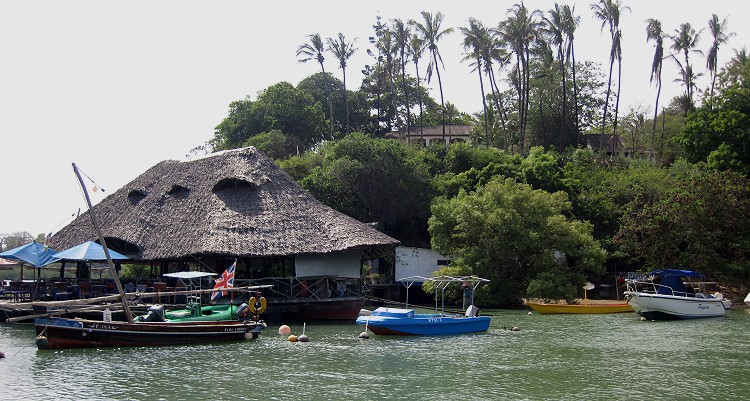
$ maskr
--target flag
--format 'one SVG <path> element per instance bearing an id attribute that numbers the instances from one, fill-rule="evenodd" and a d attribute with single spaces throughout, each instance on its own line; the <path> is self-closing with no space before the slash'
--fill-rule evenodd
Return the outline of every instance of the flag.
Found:
<path id="1" fill-rule="evenodd" d="M 52 232 L 49 233 L 49 234 L 45 236 L 44 244 L 43 244 L 45 248 L 49 248 L 50 246 L 52 234 Z"/>
<path id="2" fill-rule="evenodd" d="M 235 273 L 236 261 L 226 269 L 223 273 L 221 277 L 215 280 L 214 290 L 226 288 L 232 288 L 234 283 L 234 277 Z M 228 295 L 228 291 L 216 291 L 212 293 L 211 299 L 212 301 L 222 296 Z"/>

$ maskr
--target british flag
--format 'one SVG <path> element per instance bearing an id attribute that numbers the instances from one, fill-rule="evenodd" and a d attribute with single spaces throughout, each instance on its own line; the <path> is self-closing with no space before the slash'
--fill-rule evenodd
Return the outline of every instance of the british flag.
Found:
<path id="1" fill-rule="evenodd" d="M 234 277 L 235 273 L 236 261 L 226 269 L 223 273 L 221 277 L 215 280 L 214 290 L 232 288 L 234 283 Z M 211 296 L 211 300 L 214 300 L 222 296 L 226 296 L 228 293 L 228 291 L 214 291 Z"/>

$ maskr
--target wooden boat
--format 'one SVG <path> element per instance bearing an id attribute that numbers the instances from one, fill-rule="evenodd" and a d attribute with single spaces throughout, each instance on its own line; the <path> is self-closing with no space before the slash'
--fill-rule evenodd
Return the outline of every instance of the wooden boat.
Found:
<path id="1" fill-rule="evenodd" d="M 478 285 L 489 280 L 473 276 L 455 277 L 443 276 L 430 278 L 415 276 L 399 280 L 406 284 L 407 290 L 407 307 L 408 305 L 408 290 L 414 282 L 435 281 L 435 290 L 444 293 L 445 287 L 453 283 L 464 284 L 468 283 L 471 287 L 471 303 L 464 314 L 447 314 L 443 312 L 437 312 L 437 296 L 436 300 L 436 313 L 424 314 L 415 313 L 414 309 L 404 308 L 392 308 L 380 307 L 374 310 L 371 314 L 358 317 L 355 322 L 375 334 L 382 335 L 402 335 L 406 336 L 423 335 L 427 336 L 442 335 L 452 335 L 487 331 L 492 319 L 488 316 L 478 316 L 478 309 L 473 304 L 473 293 Z M 441 300 L 445 297 L 441 295 Z"/>
<path id="2" fill-rule="evenodd" d="M 695 271 L 672 269 L 666 269 L 649 272 L 641 279 L 626 279 L 627 288 L 625 294 L 636 313 L 649 320 L 678 319 L 685 319 L 715 317 L 722 317 L 731 305 L 731 301 L 724 298 L 722 294 L 718 292 L 711 294 L 706 291 L 706 286 L 716 282 L 706 282 L 703 275 Z"/>
<path id="3" fill-rule="evenodd" d="M 101 347 L 178 345 L 228 341 L 237 341 L 254 338 L 266 327 L 265 323 L 248 320 L 220 321 L 156 322 L 143 322 L 133 323 L 117 321 L 105 321 L 82 319 L 54 318 L 36 318 L 35 323 L 37 336 L 36 344 L 39 349 L 59 349 Z"/>
<path id="4" fill-rule="evenodd" d="M 553 304 L 530 302 L 526 302 L 532 309 L 541 314 L 595 314 L 614 313 L 633 312 L 633 309 L 628 302 L 616 303 L 594 303 L 572 304 Z"/>
<path id="5" fill-rule="evenodd" d="M 129 303 L 100 229 L 84 184 L 77 167 L 73 163 L 73 168 L 77 176 L 87 202 L 93 225 L 104 251 L 108 265 L 117 287 L 120 301 L 127 318 L 127 322 L 112 321 L 105 312 L 102 320 L 59 318 L 36 318 L 34 323 L 37 335 L 36 344 L 39 349 L 50 349 L 100 347 L 172 345 L 195 344 L 256 338 L 260 332 L 267 325 L 256 315 L 246 315 L 238 320 L 206 321 L 185 321 L 171 322 L 167 321 L 149 322 L 135 321 Z M 229 289 L 220 287 L 221 292 Z"/>

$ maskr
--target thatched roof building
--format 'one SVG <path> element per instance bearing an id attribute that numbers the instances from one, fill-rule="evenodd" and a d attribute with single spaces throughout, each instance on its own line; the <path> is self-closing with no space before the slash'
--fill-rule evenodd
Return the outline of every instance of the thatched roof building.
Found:
<path id="1" fill-rule="evenodd" d="M 162 161 L 96 205 L 94 209 L 108 246 L 137 260 L 148 261 L 189 261 L 208 258 L 255 258 L 319 254 L 347 251 L 356 251 L 367 257 L 380 256 L 394 249 L 399 242 L 367 225 L 323 205 L 258 150 L 250 147 L 213 154 L 193 161 Z M 52 247 L 63 249 L 97 238 L 88 211 L 52 237 Z"/>

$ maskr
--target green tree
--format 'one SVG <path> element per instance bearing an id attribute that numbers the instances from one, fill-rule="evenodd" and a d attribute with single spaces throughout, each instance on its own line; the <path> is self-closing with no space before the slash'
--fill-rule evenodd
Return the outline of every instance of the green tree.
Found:
<path id="1" fill-rule="evenodd" d="M 422 246 L 426 240 L 426 223 L 429 216 L 429 203 L 432 195 L 426 166 L 419 163 L 413 152 L 417 151 L 395 140 L 375 139 L 357 133 L 353 133 L 339 141 L 326 143 L 321 150 L 324 160 L 322 165 L 313 169 L 310 175 L 302 180 L 302 185 L 312 193 L 317 199 L 341 212 L 364 222 L 378 222 L 384 232 L 404 242 Z"/>
<path id="2" fill-rule="evenodd" d="M 700 271 L 704 274 L 716 277 L 735 277 L 750 274 L 750 262 L 747 250 L 750 246 L 750 183 L 747 178 L 736 173 L 690 168 L 673 172 L 677 177 L 674 185 L 661 196 L 654 200 L 636 199 L 628 213 L 624 215 L 622 225 L 615 239 L 629 255 L 649 268 L 676 267 Z"/>
<path id="3" fill-rule="evenodd" d="M 316 33 L 308 36 L 310 43 L 306 43 L 299 46 L 296 53 L 297 57 L 300 57 L 299 63 L 300 62 L 304 63 L 314 59 L 319 63 L 322 73 L 326 99 L 329 109 L 329 116 L 330 130 L 329 135 L 333 138 L 333 106 L 327 79 L 328 79 L 328 74 L 326 74 L 324 63 L 325 59 L 324 54 L 325 49 L 323 41 L 319 33 Z"/>
<path id="4" fill-rule="evenodd" d="M 491 279 L 490 293 L 494 294 L 494 305 L 514 303 L 525 294 L 525 290 L 533 279 L 543 272 L 562 270 L 571 272 L 570 276 L 560 279 L 574 281 L 576 286 L 588 278 L 596 278 L 603 272 L 602 266 L 607 255 L 591 235 L 593 226 L 589 223 L 568 219 L 565 215 L 570 209 L 570 204 L 564 192 L 549 193 L 541 190 L 533 190 L 528 184 L 520 184 L 510 179 L 494 180 L 475 192 L 463 192 L 454 198 L 438 201 L 433 206 L 429 226 L 433 249 L 454 256 L 453 265 L 469 267 L 474 274 Z"/>
<path id="5" fill-rule="evenodd" d="M 710 158 L 715 167 L 739 169 L 739 171 L 750 176 L 750 61 L 739 53 L 722 71 L 719 75 L 720 87 L 713 101 L 702 106 L 686 118 L 685 125 L 677 140 L 682 145 L 685 156 L 690 162 L 704 162 Z"/>
<path id="6" fill-rule="evenodd" d="M 315 102 L 311 96 L 295 88 L 287 82 L 282 82 L 271 86 L 260 92 L 256 101 L 252 101 L 248 98 L 230 103 L 230 113 L 215 129 L 212 141 L 215 150 L 231 149 L 243 146 L 250 137 L 275 130 L 279 131 L 287 137 L 286 149 L 288 154 L 313 148 L 325 137 L 326 123 L 323 117 L 322 106 L 319 102 Z"/>

